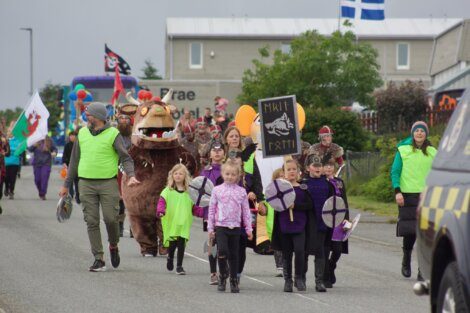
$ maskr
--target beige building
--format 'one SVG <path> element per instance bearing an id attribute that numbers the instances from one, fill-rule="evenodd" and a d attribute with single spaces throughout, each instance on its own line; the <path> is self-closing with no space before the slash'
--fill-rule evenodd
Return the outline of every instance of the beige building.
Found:
<path id="1" fill-rule="evenodd" d="M 451 89 L 462 89 L 470 86 L 470 20 L 463 20 L 436 36 L 433 46 L 432 56 L 429 68 L 432 82 L 431 91 L 436 92 Z"/>
<path id="2" fill-rule="evenodd" d="M 181 100 L 179 105 L 193 108 L 212 105 L 214 97 L 218 95 L 229 99 L 231 103 L 235 103 L 236 96 L 241 92 L 241 81 L 244 70 L 252 68 L 252 60 L 260 57 L 258 50 L 268 45 L 272 51 L 278 49 L 289 54 L 291 40 L 307 30 L 316 30 L 321 34 L 327 36 L 338 29 L 338 19 L 332 19 L 213 18 L 168 18 L 166 34 L 166 74 L 164 82 L 145 82 L 153 92 L 160 95 L 159 86 L 174 86 L 185 92 L 195 90 L 195 95 L 192 100 Z M 380 73 L 384 81 L 422 80 L 428 88 L 431 84 L 431 72 L 438 72 L 449 66 L 459 66 L 448 60 L 456 55 L 437 44 L 444 40 L 438 36 L 451 38 L 454 50 L 459 49 L 458 57 L 467 58 L 470 53 L 470 32 L 453 30 L 466 23 L 461 19 L 387 19 L 383 21 L 355 21 L 351 29 L 356 35 L 358 41 L 370 43 L 378 52 L 378 62 L 380 66 Z M 431 66 L 431 60 L 438 56 L 444 60 Z M 456 35 L 461 37 L 460 46 L 454 48 Z"/>

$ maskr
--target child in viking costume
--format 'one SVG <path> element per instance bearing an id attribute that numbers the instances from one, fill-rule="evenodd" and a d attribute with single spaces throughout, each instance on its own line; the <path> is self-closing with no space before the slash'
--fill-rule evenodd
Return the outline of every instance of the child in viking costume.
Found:
<path id="1" fill-rule="evenodd" d="M 201 171 L 200 175 L 208 178 L 212 182 L 214 186 L 220 185 L 223 181 L 221 174 L 221 169 L 222 163 L 225 158 L 225 152 L 222 143 L 218 140 L 213 140 L 210 144 L 210 149 L 209 156 L 211 164 L 207 166 Z M 218 285 L 217 268 L 217 259 L 210 252 L 208 256 L 211 274 L 210 279 L 210 285 Z M 204 207 L 203 210 L 203 231 L 207 231 L 208 207 Z M 215 240 L 209 241 L 213 248 L 215 245 Z"/>
<path id="2" fill-rule="evenodd" d="M 193 203 L 189 196 L 188 189 L 190 178 L 189 170 L 182 164 L 176 164 L 170 171 L 168 175 L 167 187 L 161 192 L 157 207 L 157 216 L 161 218 L 163 230 L 164 243 L 164 247 L 169 248 L 167 260 L 167 270 L 172 271 L 174 267 L 173 261 L 176 248 L 178 248 L 176 274 L 181 275 L 186 274 L 182 266 L 186 242 L 189 240 L 191 227 L 193 219 L 192 214 Z"/>
<path id="3" fill-rule="evenodd" d="M 238 253 L 240 237 L 240 229 L 243 222 L 249 240 L 253 239 L 250 212 L 246 190 L 238 185 L 242 170 L 238 164 L 232 160 L 227 160 L 222 167 L 222 176 L 225 182 L 213 189 L 209 207 L 208 222 L 209 239 L 217 239 L 219 271 L 219 278 L 218 291 L 225 291 L 226 287 L 226 280 L 228 277 L 230 268 L 230 287 L 232 293 L 239 293 L 237 278 L 238 262 Z M 229 265 L 227 264 L 227 258 Z"/>
<path id="4" fill-rule="evenodd" d="M 298 182 L 300 178 L 300 167 L 295 159 L 287 159 L 283 165 L 284 179 L 290 182 L 294 189 L 296 197 L 292 208 L 281 212 L 275 212 L 272 242 L 273 248 L 282 250 L 284 285 L 284 292 L 293 292 L 293 284 L 299 291 L 306 291 L 306 286 L 304 278 L 306 255 L 306 239 L 309 218 L 309 211 L 312 211 L 312 203 L 308 194 L 306 185 L 300 185 Z M 292 259 L 295 254 L 295 283 L 293 283 L 292 276 Z M 292 209 L 292 216 L 290 211 Z"/>
<path id="5" fill-rule="evenodd" d="M 342 253 L 348 254 L 348 241 L 333 241 L 332 238 L 333 231 L 329 227 L 325 243 L 325 257 L 326 265 L 325 263 L 324 283 L 326 288 L 332 288 L 336 281 L 335 270 Z M 347 209 L 348 205 L 344 181 L 340 178 L 334 176 L 335 164 L 331 159 L 323 167 L 326 176 L 330 183 L 332 183 L 335 189 L 335 194 L 343 199 Z M 349 210 L 347 210 L 345 215 L 345 219 L 349 220 Z M 343 227 L 341 223 L 338 227 Z"/>
<path id="6" fill-rule="evenodd" d="M 313 227 L 311 232 L 309 232 L 307 240 L 307 255 L 315 255 L 315 288 L 317 292 L 326 292 L 326 288 L 323 281 L 324 277 L 325 259 L 324 245 L 326 236 L 328 229 L 322 218 L 322 211 L 324 204 L 329 197 L 334 195 L 334 187 L 328 181 L 323 173 L 323 169 L 322 160 L 316 155 L 310 155 L 307 159 L 307 165 L 306 169 L 309 173 L 309 176 L 301 182 L 307 185 L 308 192 L 311 197 L 313 204 L 315 222 L 311 223 Z M 308 266 L 308 260 L 305 264 L 305 272 L 307 272 Z"/>

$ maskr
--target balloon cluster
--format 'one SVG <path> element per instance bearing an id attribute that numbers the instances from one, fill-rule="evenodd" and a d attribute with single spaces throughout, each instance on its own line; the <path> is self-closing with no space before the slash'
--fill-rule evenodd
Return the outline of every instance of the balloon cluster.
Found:
<path id="1" fill-rule="evenodd" d="M 83 102 L 89 102 L 93 101 L 93 98 L 90 92 L 86 90 L 85 91 L 85 86 L 82 84 L 77 84 L 72 92 L 70 92 L 68 96 L 71 101 L 75 101 L 80 100 Z"/>
<path id="2" fill-rule="evenodd" d="M 151 100 L 153 96 L 153 94 L 149 91 L 142 89 L 138 92 L 138 96 L 139 100 L 144 101 Z"/>

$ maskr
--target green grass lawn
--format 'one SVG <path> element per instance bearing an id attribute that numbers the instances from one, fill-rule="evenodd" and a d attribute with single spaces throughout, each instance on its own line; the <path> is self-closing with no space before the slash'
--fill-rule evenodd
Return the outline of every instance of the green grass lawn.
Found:
<path id="1" fill-rule="evenodd" d="M 392 203 L 376 201 L 363 196 L 348 196 L 348 201 L 349 207 L 359 209 L 365 211 L 372 212 L 377 215 L 386 216 L 396 219 L 398 211 L 396 203 Z"/>

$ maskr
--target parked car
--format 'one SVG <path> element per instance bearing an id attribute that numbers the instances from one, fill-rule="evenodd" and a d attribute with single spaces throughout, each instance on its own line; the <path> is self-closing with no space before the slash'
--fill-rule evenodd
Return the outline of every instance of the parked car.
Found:
<path id="1" fill-rule="evenodd" d="M 470 87 L 462 97 L 453 114 L 442 139 L 430 173 L 427 179 L 426 188 L 422 195 L 418 208 L 417 239 L 417 249 L 419 266 L 425 281 L 416 283 L 414 287 L 415 293 L 419 295 L 428 294 L 430 298 L 431 312 L 470 312 L 470 176 Z"/>

